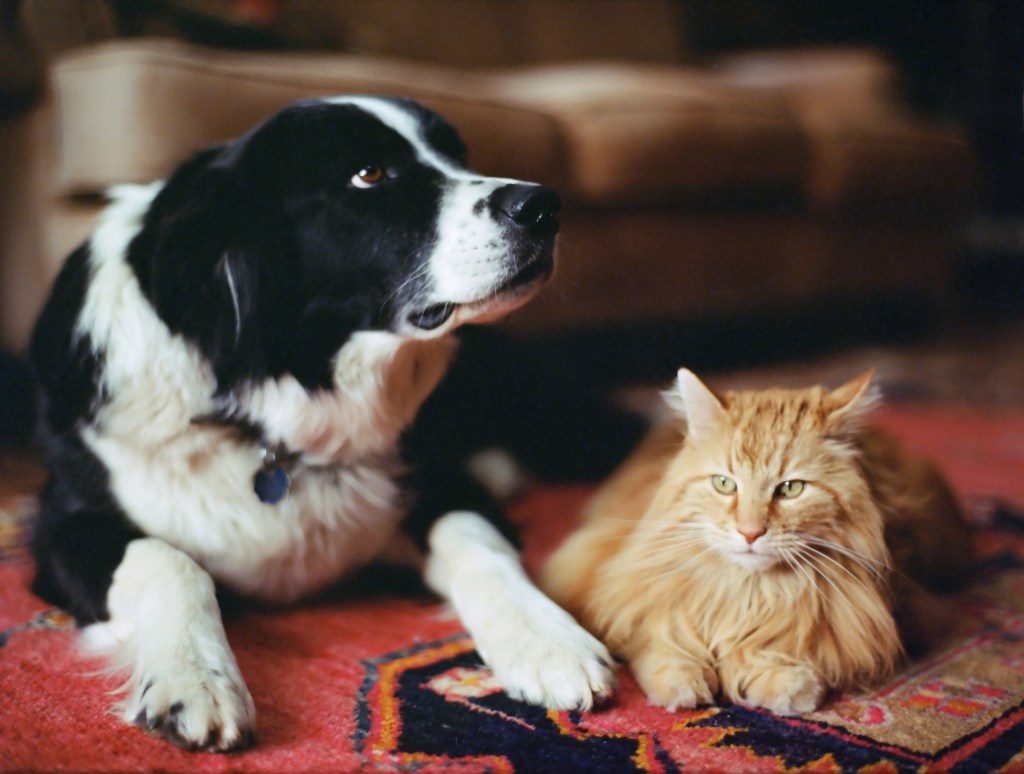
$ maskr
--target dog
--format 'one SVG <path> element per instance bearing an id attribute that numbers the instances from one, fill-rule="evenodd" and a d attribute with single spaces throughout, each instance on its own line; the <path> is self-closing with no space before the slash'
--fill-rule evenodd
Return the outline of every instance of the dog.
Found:
<path id="1" fill-rule="evenodd" d="M 272 603 L 287 603 L 314 594 L 374 560 L 412 565 L 460 617 L 480 655 L 512 697 L 551 708 L 587 709 L 611 691 L 613 662 L 605 648 L 536 588 L 525 573 L 498 504 L 466 470 L 430 453 L 454 418 L 433 419 L 427 432 L 415 420 L 457 356 L 462 326 L 492 322 L 529 300 L 554 271 L 559 197 L 540 185 L 474 174 L 465 165 L 465 147 L 453 127 L 418 103 L 397 98 L 346 96 L 306 101 L 284 109 L 234 141 L 196 153 L 163 182 L 118 188 L 90 239 L 67 259 L 34 330 L 29 353 L 41 394 L 42 445 L 49 474 L 32 543 L 37 566 L 33 591 L 74 614 L 85 648 L 127 673 L 123 719 L 190 750 L 232 751 L 254 743 L 255 706 L 226 639 L 218 602 L 219 590 Z"/>

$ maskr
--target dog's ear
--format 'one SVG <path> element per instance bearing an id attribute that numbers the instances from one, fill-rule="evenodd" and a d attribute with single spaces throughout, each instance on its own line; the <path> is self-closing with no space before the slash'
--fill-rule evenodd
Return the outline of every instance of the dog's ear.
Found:
<path id="1" fill-rule="evenodd" d="M 241 376 L 258 377 L 273 369 L 266 339 L 269 331 L 280 330 L 276 320 L 264 319 L 265 315 L 284 318 L 287 314 L 285 299 L 289 281 L 287 268 L 292 247 L 279 204 L 263 182 L 258 166 L 251 163 L 252 133 L 228 145 L 201 151 L 174 172 L 152 203 L 141 230 L 130 246 L 129 259 L 147 296 L 165 323 L 176 333 L 182 334 L 197 344 L 214 367 L 220 390 L 225 390 Z"/>

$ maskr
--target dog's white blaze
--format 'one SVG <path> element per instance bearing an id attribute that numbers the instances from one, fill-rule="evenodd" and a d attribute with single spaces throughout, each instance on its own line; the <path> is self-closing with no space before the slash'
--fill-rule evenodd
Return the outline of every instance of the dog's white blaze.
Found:
<path id="1" fill-rule="evenodd" d="M 453 164 L 430 145 L 424 137 L 421 124 L 414 115 L 391 102 L 373 97 L 348 96 L 326 98 L 322 101 L 331 104 L 350 104 L 374 116 L 380 121 L 404 137 L 412 146 L 419 160 L 453 177 L 461 176 L 476 177 Z"/>

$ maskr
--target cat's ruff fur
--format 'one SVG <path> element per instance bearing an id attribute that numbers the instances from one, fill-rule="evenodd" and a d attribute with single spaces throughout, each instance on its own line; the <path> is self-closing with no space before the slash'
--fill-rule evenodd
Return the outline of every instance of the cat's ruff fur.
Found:
<path id="1" fill-rule="evenodd" d="M 787 714 L 814 710 L 829 691 L 876 683 L 891 673 L 902 653 L 891 597 L 892 563 L 886 537 L 897 541 L 907 569 L 931 567 L 934 574 L 962 572 L 969 543 L 957 505 L 934 468 L 912 458 L 862 421 L 876 397 L 868 374 L 832 392 L 823 388 L 714 394 L 685 369 L 670 400 L 678 417 L 660 426 L 594 497 L 582 526 L 552 556 L 542 573 L 542 587 L 629 663 L 651 702 L 674 709 L 712 702 L 718 696 Z M 776 495 L 780 483 L 802 481 L 803 492 L 789 500 Z M 734 493 L 722 494 L 710 484 L 716 474 L 735 480 Z M 944 543 L 914 539 L 924 532 L 940 532 Z"/>
<path id="2" fill-rule="evenodd" d="M 557 196 L 538 185 L 476 175 L 463 166 L 464 148 L 450 125 L 416 104 L 394 99 L 354 97 L 311 101 L 288 108 L 233 143 L 199 153 L 165 182 L 121 189 L 91 239 L 67 261 L 34 333 L 31 355 L 43 396 L 43 436 L 50 475 L 33 544 L 38 566 L 34 590 L 74 613 L 89 647 L 128 672 L 123 717 L 185 747 L 228 751 L 250 743 L 255 727 L 254 705 L 224 634 L 214 586 L 281 603 L 312 593 L 377 557 L 412 562 L 459 613 L 486 661 L 511 695 L 553 708 L 587 707 L 611 688 L 610 660 L 604 647 L 531 585 L 494 507 L 461 471 L 432 455 L 431 439 L 409 433 L 419 410 L 444 375 L 458 347 L 451 333 L 464 322 L 487 322 L 526 301 L 552 272 Z M 253 485 L 271 451 L 282 459 L 291 482 L 283 497 L 257 495 Z"/>

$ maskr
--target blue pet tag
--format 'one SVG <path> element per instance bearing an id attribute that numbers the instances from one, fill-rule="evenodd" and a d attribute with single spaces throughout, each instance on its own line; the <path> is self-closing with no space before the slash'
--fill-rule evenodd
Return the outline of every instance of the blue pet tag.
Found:
<path id="1" fill-rule="evenodd" d="M 254 491 L 261 502 L 272 505 L 277 504 L 287 495 L 290 485 L 290 478 L 283 468 L 277 465 L 270 467 L 264 467 L 256 473 L 254 481 Z"/>

